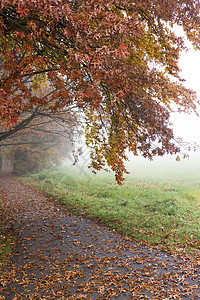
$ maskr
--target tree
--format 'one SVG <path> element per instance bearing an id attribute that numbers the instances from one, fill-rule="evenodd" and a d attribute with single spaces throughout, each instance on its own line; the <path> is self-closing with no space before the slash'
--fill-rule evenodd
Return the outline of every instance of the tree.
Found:
<path id="1" fill-rule="evenodd" d="M 61 123 L 61 114 L 53 114 L 53 120 L 49 121 L 50 114 L 48 118 L 43 116 L 36 118 L 24 129 L 9 137 L 1 144 L 3 156 L 13 161 L 14 173 L 20 175 L 30 172 L 36 171 L 40 169 L 49 167 L 53 165 L 59 165 L 72 149 L 72 136 L 76 136 L 75 127 L 75 119 L 70 120 L 71 115 L 67 116 L 67 113 L 62 113 L 62 117 L 65 121 L 64 123 Z M 66 129 L 66 120 L 68 121 L 68 125 Z"/>
<path id="2" fill-rule="evenodd" d="M 24 128 L 45 109 L 51 114 L 68 109 L 78 111 L 84 114 L 86 143 L 91 148 L 92 167 L 97 170 L 105 168 L 106 164 L 115 172 L 116 178 L 119 183 L 123 180 L 123 174 L 126 170 L 123 161 L 127 159 L 126 150 L 132 151 L 136 156 L 140 151 L 143 156 L 150 159 L 154 156 L 166 153 L 178 153 L 179 147 L 175 141 L 170 122 L 170 114 L 175 104 L 179 111 L 188 112 L 195 111 L 197 102 L 195 93 L 185 88 L 179 74 L 178 62 L 181 51 L 186 48 L 183 37 L 177 37 L 172 26 L 177 25 L 181 26 L 187 37 L 196 49 L 200 49 L 200 20 L 199 15 L 200 5 L 198 0 L 169 0 L 110 0 L 88 0 L 84 1 L 74 0 L 24 0 L 20 1 L 12 0 L 1 0 L 0 23 L 1 37 L 0 41 L 2 65 L 1 70 L 0 93 L 0 114 L 1 126 L 5 129 L 0 134 L 0 140 L 4 140 Z M 51 83 L 51 91 L 42 98 L 37 93 L 45 82 Z"/>

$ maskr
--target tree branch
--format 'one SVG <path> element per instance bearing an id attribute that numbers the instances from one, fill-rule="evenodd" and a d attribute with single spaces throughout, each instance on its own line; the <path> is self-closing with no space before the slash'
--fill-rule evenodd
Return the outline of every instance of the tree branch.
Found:
<path id="1" fill-rule="evenodd" d="M 27 125 L 37 116 L 37 112 L 38 108 L 26 119 L 25 119 L 15 126 L 14 128 L 0 134 L 0 141 L 1 141 L 14 134 L 20 130 L 24 129 L 26 126 Z"/>

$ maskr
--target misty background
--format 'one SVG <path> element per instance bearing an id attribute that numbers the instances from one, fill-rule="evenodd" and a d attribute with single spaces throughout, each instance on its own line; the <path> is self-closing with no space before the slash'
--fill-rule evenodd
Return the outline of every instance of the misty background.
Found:
<path id="1" fill-rule="evenodd" d="M 171 120 L 175 138 L 181 138 L 185 143 L 185 147 L 181 147 L 180 157 L 180 161 L 176 160 L 177 155 L 166 155 L 162 157 L 154 157 L 153 162 L 140 156 L 135 156 L 130 153 L 128 155 L 129 161 L 125 163 L 130 175 L 126 175 L 125 178 L 132 177 L 145 177 L 166 178 L 170 179 L 177 177 L 178 179 L 185 178 L 193 180 L 194 178 L 200 178 L 200 118 L 195 113 L 188 115 L 189 114 L 178 113 L 171 113 Z M 185 79 L 185 86 L 196 91 L 198 100 L 200 100 L 200 51 L 196 51 L 191 48 L 187 52 L 183 52 L 180 59 L 181 77 Z M 63 165 L 79 174 L 81 177 L 96 176 L 87 168 L 90 162 L 89 151 L 83 141 L 77 148 L 81 146 L 83 152 L 80 156 L 77 150 L 67 159 L 63 161 Z M 200 116 L 200 107 L 197 107 L 197 110 Z M 188 147 L 191 143 L 191 149 L 188 153 Z M 183 158 L 184 154 L 188 154 L 188 157 Z M 195 152 L 193 147 L 196 142 Z M 102 175 L 102 171 L 97 173 Z M 109 175 L 114 177 L 114 173 Z M 76 162 L 76 157 L 78 157 L 78 161 Z"/>

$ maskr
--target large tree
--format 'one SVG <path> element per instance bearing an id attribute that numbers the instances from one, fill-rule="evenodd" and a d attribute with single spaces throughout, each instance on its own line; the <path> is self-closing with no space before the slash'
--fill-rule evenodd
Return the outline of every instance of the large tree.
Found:
<path id="1" fill-rule="evenodd" d="M 67 109 L 80 111 L 84 114 L 86 142 L 91 149 L 92 167 L 98 170 L 108 165 L 115 171 L 117 181 L 121 183 L 125 169 L 123 162 L 126 158 L 126 150 L 132 151 L 136 156 L 140 151 L 143 156 L 150 159 L 155 155 L 178 152 L 170 122 L 170 113 L 176 105 L 179 111 L 189 112 L 194 111 L 197 103 L 195 93 L 185 88 L 179 74 L 180 70 L 178 64 L 181 51 L 186 48 L 184 38 L 176 36 L 173 25 L 181 26 L 186 37 L 190 40 L 195 48 L 200 49 L 200 6 L 199 1 L 193 0 L 110 0 L 87 0 L 83 1 L 75 0 L 1 0 L 0 21 L 1 74 L 0 89 L 0 119 L 2 130 L 0 137 L 2 141 L 28 125 L 44 109 L 51 114 Z M 41 97 L 40 92 L 46 82 L 51 85 L 50 92 Z"/>

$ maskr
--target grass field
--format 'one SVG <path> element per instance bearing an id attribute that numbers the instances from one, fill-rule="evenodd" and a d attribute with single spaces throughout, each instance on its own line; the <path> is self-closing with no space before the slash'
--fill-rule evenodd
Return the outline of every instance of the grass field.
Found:
<path id="1" fill-rule="evenodd" d="M 0 215 L 0 271 L 1 271 L 5 264 L 9 256 L 12 252 L 14 244 L 14 238 L 10 232 L 7 231 L 9 230 L 5 228 L 5 226 L 2 221 Z M 1 198 L 0 200 L 0 210 L 1 208 Z"/>
<path id="2" fill-rule="evenodd" d="M 96 175 L 86 172 L 86 168 L 65 166 L 45 171 L 26 177 L 26 181 L 40 188 L 60 201 L 65 204 L 68 210 L 74 213 L 97 220 L 120 232 L 137 240 L 157 246 L 161 249 L 178 252 L 186 251 L 191 253 L 200 250 L 200 169 L 196 163 L 187 162 L 179 165 L 174 169 L 174 162 L 168 161 L 164 164 L 152 164 L 142 162 L 135 162 L 133 167 L 129 166 L 131 170 L 131 174 L 127 176 L 124 185 L 118 186 L 115 182 L 113 174 L 102 172 Z"/>

